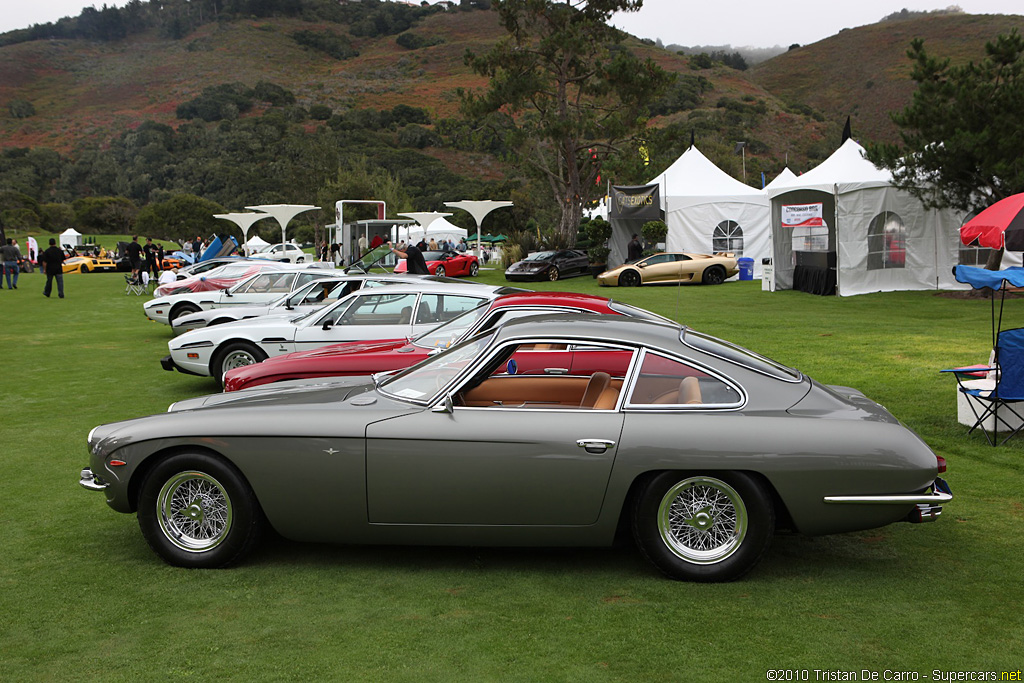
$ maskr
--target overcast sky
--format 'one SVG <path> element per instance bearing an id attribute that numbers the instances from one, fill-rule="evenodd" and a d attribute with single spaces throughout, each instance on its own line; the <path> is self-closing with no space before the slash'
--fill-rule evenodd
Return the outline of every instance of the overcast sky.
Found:
<path id="1" fill-rule="evenodd" d="M 933 10 L 956 4 L 970 14 L 1024 14 L 1024 1 L 1013 0 L 843 0 L 839 2 L 815 0 L 673 0 L 644 0 L 644 7 L 639 12 L 619 15 L 612 23 L 641 38 L 659 39 L 665 44 L 694 45 L 721 45 L 767 47 L 778 45 L 786 47 L 794 43 L 806 45 L 836 34 L 839 30 L 877 22 L 884 16 L 904 8 L 912 10 Z M 0 32 L 53 21 L 66 16 L 77 16 L 85 6 L 102 7 L 103 3 L 91 3 L 80 0 L 1 0 L 4 6 L 0 16 Z M 120 6 L 127 0 L 107 0 L 106 4 Z"/>

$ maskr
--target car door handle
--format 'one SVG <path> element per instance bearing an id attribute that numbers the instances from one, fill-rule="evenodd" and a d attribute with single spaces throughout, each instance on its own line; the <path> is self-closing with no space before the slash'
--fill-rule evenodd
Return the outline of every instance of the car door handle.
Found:
<path id="1" fill-rule="evenodd" d="M 584 448 L 587 452 L 596 454 L 603 453 L 608 449 L 616 444 L 614 441 L 602 439 L 579 439 L 576 442 L 579 447 Z"/>
<path id="2" fill-rule="evenodd" d="M 544 371 L 545 374 L 554 375 L 565 375 L 569 374 L 569 368 L 545 368 Z"/>

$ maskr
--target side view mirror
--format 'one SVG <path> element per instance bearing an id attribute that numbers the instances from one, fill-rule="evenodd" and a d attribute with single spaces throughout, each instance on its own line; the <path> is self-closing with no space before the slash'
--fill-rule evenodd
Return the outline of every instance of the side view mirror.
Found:
<path id="1" fill-rule="evenodd" d="M 449 414 L 453 413 L 454 405 L 453 400 L 450 394 L 446 394 L 443 400 L 431 409 L 431 412 L 440 413 L 445 413 Z"/>
<path id="2" fill-rule="evenodd" d="M 326 319 L 328 320 L 325 320 L 322 326 L 322 330 L 326 331 L 329 330 L 333 327 L 334 323 L 335 322 L 331 319 Z"/>
<path id="3" fill-rule="evenodd" d="M 645 263 L 636 263 L 635 266 L 639 268 L 645 268 L 647 264 Z"/>

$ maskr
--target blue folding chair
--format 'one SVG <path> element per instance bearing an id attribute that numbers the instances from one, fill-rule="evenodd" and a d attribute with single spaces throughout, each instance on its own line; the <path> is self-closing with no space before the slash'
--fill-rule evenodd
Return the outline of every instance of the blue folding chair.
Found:
<path id="1" fill-rule="evenodd" d="M 957 373 L 957 379 L 960 384 L 959 391 L 976 400 L 969 403 L 976 420 L 969 433 L 980 427 L 991 445 L 996 446 L 996 433 L 1000 431 L 1010 432 L 998 445 L 1004 444 L 1024 428 L 1024 412 L 1016 404 L 1024 402 L 1024 328 L 1015 328 L 998 332 L 995 348 L 995 384 L 993 389 L 968 388 L 963 385 L 961 373 Z M 991 417 L 991 432 L 985 426 Z M 1015 419 L 1015 424 L 1009 421 Z"/>

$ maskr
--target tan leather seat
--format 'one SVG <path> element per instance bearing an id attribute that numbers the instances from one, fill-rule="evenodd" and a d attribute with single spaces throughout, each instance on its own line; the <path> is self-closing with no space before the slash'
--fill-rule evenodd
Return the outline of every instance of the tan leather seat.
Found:
<path id="1" fill-rule="evenodd" d="M 619 391 L 612 387 L 607 387 L 601 394 L 592 408 L 596 410 L 611 410 L 615 408 L 618 399 Z"/>
<path id="2" fill-rule="evenodd" d="M 399 324 L 407 324 L 411 322 L 412 316 L 412 306 L 405 306 L 401 311 L 399 322 Z"/>
<path id="3" fill-rule="evenodd" d="M 596 372 L 591 376 L 580 403 L 580 408 L 593 408 L 603 392 L 610 386 L 611 378 L 609 374 L 604 372 Z"/>
<path id="4" fill-rule="evenodd" d="M 683 404 L 702 404 L 703 402 L 698 378 L 693 376 L 688 376 L 681 381 L 679 391 L 679 402 Z"/>

